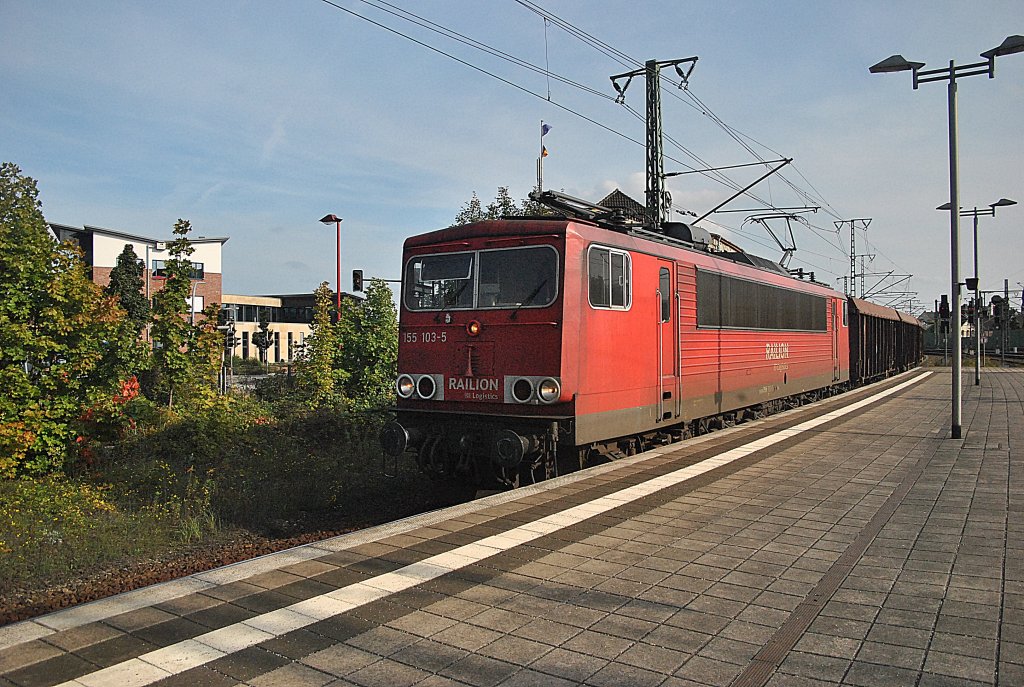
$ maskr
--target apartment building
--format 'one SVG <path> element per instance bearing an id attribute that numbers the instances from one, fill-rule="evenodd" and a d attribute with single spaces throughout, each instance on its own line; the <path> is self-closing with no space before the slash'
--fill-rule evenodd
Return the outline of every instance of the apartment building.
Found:
<path id="1" fill-rule="evenodd" d="M 163 270 L 165 262 L 171 258 L 166 249 L 167 242 L 140 235 L 86 225 L 79 227 L 50 223 L 49 228 L 58 241 L 72 241 L 82 249 L 93 281 L 103 287 L 109 283 L 110 275 L 126 245 L 131 245 L 136 255 L 144 262 L 145 268 L 143 279 L 148 298 L 163 288 L 164 279 Z M 192 312 L 200 313 L 209 303 L 222 303 L 222 248 L 228 237 L 188 236 L 194 251 L 190 258 L 193 266 L 191 304 Z"/>

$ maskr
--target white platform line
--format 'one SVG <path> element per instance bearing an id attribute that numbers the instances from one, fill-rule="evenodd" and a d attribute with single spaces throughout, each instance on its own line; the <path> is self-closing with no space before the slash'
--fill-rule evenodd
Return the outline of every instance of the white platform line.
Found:
<path id="1" fill-rule="evenodd" d="M 64 683 L 57 687 L 142 687 L 215 659 L 257 644 L 273 636 L 279 636 L 434 579 L 449 572 L 474 564 L 521 544 L 686 481 L 749 455 L 751 445 L 763 449 L 870 405 L 924 379 L 932 373 L 927 373 L 845 407 L 806 421 L 791 428 L 722 453 L 695 464 L 520 526 L 508 532 L 491 536 L 385 574 L 314 597 L 140 656 Z M 317 608 L 322 601 L 326 609 Z"/>

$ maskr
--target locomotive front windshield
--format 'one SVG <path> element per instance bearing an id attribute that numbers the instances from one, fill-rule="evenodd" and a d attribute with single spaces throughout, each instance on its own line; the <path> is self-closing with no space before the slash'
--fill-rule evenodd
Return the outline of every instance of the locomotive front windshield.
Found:
<path id="1" fill-rule="evenodd" d="M 548 306 L 553 302 L 557 293 L 558 271 L 557 252 L 549 245 L 518 248 L 489 250 L 418 256 L 407 262 L 405 280 L 405 304 L 410 310 L 419 311 L 465 309 L 513 309 Z"/>

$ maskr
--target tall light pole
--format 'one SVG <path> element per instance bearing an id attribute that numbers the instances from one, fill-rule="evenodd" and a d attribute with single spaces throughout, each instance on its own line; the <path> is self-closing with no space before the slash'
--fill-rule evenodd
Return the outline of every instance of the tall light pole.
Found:
<path id="1" fill-rule="evenodd" d="M 952 365 L 952 409 L 951 438 L 958 439 L 962 438 L 961 400 L 962 343 L 960 333 L 961 320 L 960 309 L 961 305 L 959 247 L 959 204 L 956 106 L 957 78 L 985 74 L 993 79 L 995 57 L 1024 51 L 1024 36 L 1016 35 L 1007 38 L 997 47 L 979 54 L 986 61 L 957 66 L 951 59 L 948 67 L 923 71 L 924 63 L 908 61 L 900 55 L 894 55 L 870 67 L 870 73 L 885 73 L 911 70 L 913 78 L 913 89 L 917 89 L 920 83 L 939 81 L 948 81 L 949 154 L 950 162 L 951 288 L 951 313 L 952 317 L 951 330 L 955 332 Z"/>
<path id="2" fill-rule="evenodd" d="M 318 221 L 327 224 L 336 223 L 336 245 L 337 263 L 336 286 L 336 321 L 340 319 L 341 307 L 341 278 L 340 247 L 340 223 L 344 220 L 334 214 L 327 214 Z"/>
<path id="3" fill-rule="evenodd" d="M 978 247 L 978 217 L 982 215 L 995 217 L 997 207 L 1015 205 L 1016 201 L 1004 198 L 1000 199 L 986 208 L 960 209 L 959 216 L 973 216 L 974 277 L 974 319 L 975 341 L 975 385 L 980 385 L 981 356 L 980 293 Z M 935 209 L 948 211 L 952 208 L 948 202 Z"/>
<path id="4" fill-rule="evenodd" d="M 146 280 L 145 287 L 145 293 L 148 307 L 152 307 L 151 291 L 152 271 L 152 263 L 150 259 L 150 250 L 163 251 L 165 248 L 165 243 L 160 241 L 153 241 L 152 247 L 148 242 L 145 247 L 145 258 L 144 275 Z M 151 338 L 150 331 L 151 325 L 147 323 L 146 328 L 146 338 L 148 342 Z"/>
<path id="5" fill-rule="evenodd" d="M 196 309 L 195 305 L 197 288 L 200 283 L 205 283 L 200 280 L 193 280 L 191 289 L 190 308 L 190 313 L 189 320 L 190 324 L 194 324 L 194 317 L 196 313 Z"/>

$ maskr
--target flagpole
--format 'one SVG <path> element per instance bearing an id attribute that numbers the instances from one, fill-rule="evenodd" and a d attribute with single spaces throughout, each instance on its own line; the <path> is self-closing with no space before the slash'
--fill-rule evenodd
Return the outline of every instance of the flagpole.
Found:
<path id="1" fill-rule="evenodd" d="M 543 192 L 543 153 L 544 147 L 543 143 L 544 129 L 544 123 L 542 119 L 540 122 L 540 148 L 537 161 L 537 183 L 538 193 Z"/>

